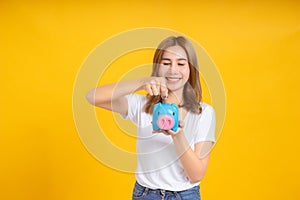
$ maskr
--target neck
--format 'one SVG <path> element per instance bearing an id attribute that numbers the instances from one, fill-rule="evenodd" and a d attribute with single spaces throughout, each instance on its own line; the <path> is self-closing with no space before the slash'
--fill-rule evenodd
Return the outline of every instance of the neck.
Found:
<path id="1" fill-rule="evenodd" d="M 165 99 L 165 102 L 169 103 L 173 103 L 179 106 L 180 107 L 184 106 L 183 105 L 183 94 L 181 93 L 171 92 L 170 91 L 167 99 Z"/>

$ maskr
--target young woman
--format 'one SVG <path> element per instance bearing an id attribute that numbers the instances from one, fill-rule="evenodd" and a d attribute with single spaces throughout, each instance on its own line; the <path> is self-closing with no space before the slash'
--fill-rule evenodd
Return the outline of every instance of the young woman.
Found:
<path id="1" fill-rule="evenodd" d="M 215 140 L 214 134 L 215 130 L 215 114 L 213 108 L 209 105 L 202 102 L 202 95 L 196 54 L 192 45 L 185 37 L 168 37 L 160 43 L 154 55 L 152 76 L 148 77 L 101 86 L 91 90 L 87 94 L 87 100 L 93 105 L 119 113 L 124 119 L 128 119 L 134 122 L 138 127 L 137 148 L 138 162 L 136 172 L 136 181 L 132 198 L 133 200 L 138 199 L 150 200 L 157 199 L 170 199 L 195 200 L 200 199 L 199 184 L 205 174 L 209 160 L 209 152 Z M 152 131 L 152 114 L 154 105 L 159 102 L 176 103 L 179 108 L 179 129 L 175 132 L 171 130 L 167 131 L 162 130 L 156 131 Z M 133 93 L 140 90 L 144 90 L 148 92 L 147 96 L 139 95 Z"/>

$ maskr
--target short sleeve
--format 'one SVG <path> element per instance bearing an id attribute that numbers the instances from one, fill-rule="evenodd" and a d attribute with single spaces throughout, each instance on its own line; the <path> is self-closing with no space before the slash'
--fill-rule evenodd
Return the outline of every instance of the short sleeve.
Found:
<path id="1" fill-rule="evenodd" d="M 195 144 L 199 142 L 208 141 L 215 143 L 215 132 L 216 120 L 214 108 L 209 105 L 206 104 L 202 106 L 203 109 L 198 123 L 197 126 L 197 133 L 195 139 Z"/>
<path id="2" fill-rule="evenodd" d="M 130 120 L 136 124 L 138 124 L 140 116 L 140 114 L 142 110 L 142 108 L 146 100 L 146 97 L 141 95 L 135 94 L 130 94 L 125 96 L 127 100 L 128 104 L 128 111 L 126 117 L 125 115 L 121 115 L 122 118 L 126 120 Z"/>

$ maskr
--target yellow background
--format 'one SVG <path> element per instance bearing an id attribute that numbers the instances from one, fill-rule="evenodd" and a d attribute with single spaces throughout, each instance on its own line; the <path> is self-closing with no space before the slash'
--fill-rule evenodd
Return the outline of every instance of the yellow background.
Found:
<path id="1" fill-rule="evenodd" d="M 227 114 L 224 128 L 221 136 L 213 150 L 207 174 L 201 184 L 202 198 L 208 200 L 224 199 L 233 200 L 300 199 L 299 185 L 300 173 L 299 149 L 300 141 L 300 115 L 298 78 L 300 70 L 300 4 L 296 1 L 229 1 L 225 3 L 218 1 L 125 1 L 75 1 L 0 1 L 0 22 L 1 26 L 0 39 L 0 90 L 1 98 L 0 131 L 1 135 L 0 144 L 0 199 L 49 199 L 53 200 L 80 199 L 130 199 L 134 178 L 134 174 L 118 172 L 103 165 L 88 153 L 78 137 L 72 114 L 72 94 L 74 81 L 83 61 L 96 46 L 111 36 L 126 30 L 145 27 L 159 27 L 173 29 L 183 33 L 198 41 L 208 52 L 218 67 L 223 79 L 227 96 Z M 128 148 L 134 148 L 124 141 L 117 144 Z M 135 62 L 125 58 L 128 67 Z"/>

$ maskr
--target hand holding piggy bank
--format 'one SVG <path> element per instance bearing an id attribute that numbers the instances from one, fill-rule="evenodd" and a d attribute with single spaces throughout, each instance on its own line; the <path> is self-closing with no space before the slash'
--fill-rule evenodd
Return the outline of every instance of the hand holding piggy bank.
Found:
<path id="1" fill-rule="evenodd" d="M 153 129 L 154 131 L 163 130 L 171 130 L 175 132 L 177 131 L 178 127 L 178 107 L 176 104 L 162 103 L 158 103 L 154 106 L 152 123 Z"/>

